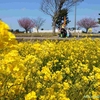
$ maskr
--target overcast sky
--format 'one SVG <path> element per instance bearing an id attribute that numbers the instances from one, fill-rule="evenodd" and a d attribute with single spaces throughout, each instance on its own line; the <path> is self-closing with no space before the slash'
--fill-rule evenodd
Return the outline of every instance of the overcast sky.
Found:
<path id="1" fill-rule="evenodd" d="M 21 28 L 20 27 L 18 24 L 17 20 L 22 18 L 25 17 L 33 18 L 34 19 L 40 16 L 41 17 L 46 20 L 44 24 L 41 28 L 47 29 L 51 29 L 51 21 L 52 21 L 51 17 L 43 13 L 40 9 L 40 5 L 42 0 L 0 0 L 0 18 L 10 26 L 11 28 L 15 30 L 16 29 L 25 30 Z M 89 17 L 94 18 L 97 20 L 100 16 L 97 14 L 100 13 L 100 0 L 85 0 L 77 6 L 77 21 L 81 20 L 80 19 Z M 73 7 L 70 12 L 68 16 L 69 16 L 69 20 L 71 20 L 70 25 L 69 23 L 68 27 L 74 27 L 74 15 L 75 15 L 74 11 L 74 7 Z M 99 28 L 95 28 L 94 30 L 100 30 L 100 26 Z"/>

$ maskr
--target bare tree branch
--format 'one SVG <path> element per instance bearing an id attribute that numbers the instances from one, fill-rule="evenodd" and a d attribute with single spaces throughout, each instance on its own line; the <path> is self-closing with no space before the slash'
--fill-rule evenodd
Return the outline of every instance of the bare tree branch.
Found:
<path id="1" fill-rule="evenodd" d="M 45 20 L 43 18 L 39 17 L 37 19 L 33 19 L 33 23 L 35 23 L 35 26 L 37 30 L 38 33 L 38 31 L 43 24 L 44 24 Z"/>
<path id="2" fill-rule="evenodd" d="M 53 24 L 52 24 L 55 28 L 55 23 L 60 11 L 60 10 L 65 9 L 69 11 L 69 9 L 73 6 L 75 6 L 73 5 L 83 0 L 42 0 L 41 7 L 40 9 L 46 14 L 52 17 Z"/>

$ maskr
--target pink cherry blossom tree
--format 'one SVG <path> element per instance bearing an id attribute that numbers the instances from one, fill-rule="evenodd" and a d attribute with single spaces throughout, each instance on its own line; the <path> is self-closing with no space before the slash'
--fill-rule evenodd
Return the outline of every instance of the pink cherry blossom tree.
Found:
<path id="1" fill-rule="evenodd" d="M 81 20 L 77 22 L 78 27 L 85 28 L 86 30 L 86 34 L 89 28 L 93 28 L 98 27 L 98 23 L 95 19 L 89 18 L 85 18 L 81 19 Z"/>
<path id="2" fill-rule="evenodd" d="M 26 33 L 30 30 L 35 26 L 34 22 L 29 18 L 21 18 L 23 19 L 19 19 L 18 22 L 20 26 L 21 27 L 25 29 Z"/>

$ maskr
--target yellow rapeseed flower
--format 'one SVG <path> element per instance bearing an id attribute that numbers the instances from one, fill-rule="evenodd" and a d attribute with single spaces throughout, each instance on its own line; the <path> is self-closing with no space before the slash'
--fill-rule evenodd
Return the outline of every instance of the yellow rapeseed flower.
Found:
<path id="1" fill-rule="evenodd" d="M 83 79 L 85 83 L 88 83 L 89 80 L 88 79 L 86 76 L 82 76 L 82 80 Z"/>
<path id="2" fill-rule="evenodd" d="M 39 81 L 37 84 L 37 88 L 39 89 L 43 86 L 42 85 Z"/>
<path id="3" fill-rule="evenodd" d="M 35 92 L 33 91 L 32 91 L 25 96 L 25 100 L 36 100 L 37 97 Z"/>
<path id="4" fill-rule="evenodd" d="M 17 42 L 15 39 L 14 33 L 13 35 L 10 31 L 9 33 L 10 28 L 7 24 L 0 20 L 0 48 L 4 48 L 2 47 L 7 46 L 14 44 L 18 43 Z"/>
<path id="5" fill-rule="evenodd" d="M 68 83 L 66 82 L 63 83 L 64 87 L 64 90 L 69 90 L 70 87 Z"/>
<path id="6" fill-rule="evenodd" d="M 96 73 L 95 75 L 95 79 L 100 80 L 100 73 Z"/>

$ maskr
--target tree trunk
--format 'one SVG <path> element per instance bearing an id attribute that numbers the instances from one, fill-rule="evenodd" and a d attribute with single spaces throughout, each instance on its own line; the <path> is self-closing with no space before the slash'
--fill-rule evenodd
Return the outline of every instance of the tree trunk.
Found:
<path id="1" fill-rule="evenodd" d="M 53 32 L 55 35 L 56 23 L 53 19 L 52 29 L 53 27 Z"/>
<path id="2" fill-rule="evenodd" d="M 28 32 L 27 28 L 26 30 L 25 28 L 26 34 Z"/>
<path id="3" fill-rule="evenodd" d="M 39 32 L 38 29 L 39 28 L 35 28 L 37 29 L 37 34 Z"/>
<path id="4" fill-rule="evenodd" d="M 88 28 L 86 28 L 86 34 L 88 32 Z"/>

